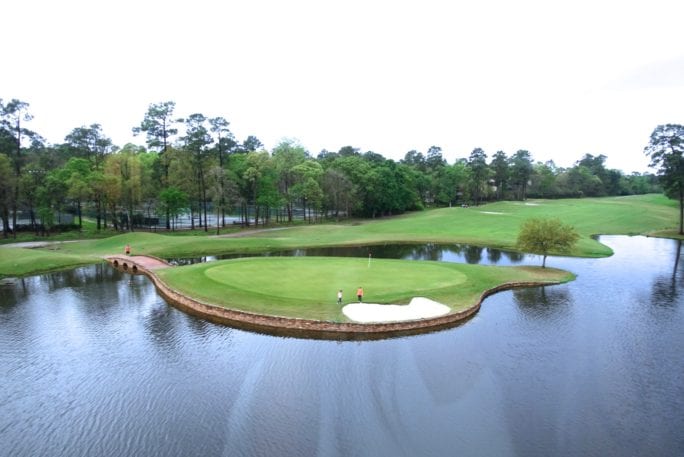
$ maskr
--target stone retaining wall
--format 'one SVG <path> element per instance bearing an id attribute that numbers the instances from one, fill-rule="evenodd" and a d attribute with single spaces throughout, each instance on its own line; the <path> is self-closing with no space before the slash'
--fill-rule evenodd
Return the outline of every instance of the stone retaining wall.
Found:
<path id="1" fill-rule="evenodd" d="M 205 303 L 185 295 L 168 286 L 151 270 L 136 264 L 136 269 L 130 268 L 122 271 L 144 274 L 151 279 L 159 293 L 172 305 L 188 313 L 214 322 L 258 332 L 278 335 L 322 339 L 355 340 L 380 339 L 429 332 L 457 326 L 472 317 L 479 309 L 483 300 L 494 293 L 515 288 L 557 284 L 553 283 L 522 282 L 505 284 L 485 291 L 474 305 L 465 310 L 434 318 L 388 323 L 345 323 L 255 314 Z M 120 266 L 124 262 L 135 264 L 130 258 L 113 256 L 105 259 L 112 264 L 116 261 Z"/>

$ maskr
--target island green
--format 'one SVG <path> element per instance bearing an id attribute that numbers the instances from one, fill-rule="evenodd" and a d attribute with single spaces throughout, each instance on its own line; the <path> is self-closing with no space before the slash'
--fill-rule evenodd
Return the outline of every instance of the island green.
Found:
<path id="1" fill-rule="evenodd" d="M 364 287 L 364 302 L 405 304 L 418 295 L 446 304 L 454 313 L 476 305 L 483 291 L 506 284 L 529 283 L 556 283 L 570 281 L 575 277 L 567 272 L 550 268 L 528 267 L 499 267 L 424 261 L 412 261 L 377 259 L 321 257 L 253 257 L 162 269 L 155 272 L 165 284 L 180 293 L 207 303 L 252 313 L 295 318 L 302 318 L 336 322 L 347 322 L 341 306 L 337 304 L 336 294 L 339 289 L 343 290 L 343 303 L 356 302 L 356 289 Z"/>

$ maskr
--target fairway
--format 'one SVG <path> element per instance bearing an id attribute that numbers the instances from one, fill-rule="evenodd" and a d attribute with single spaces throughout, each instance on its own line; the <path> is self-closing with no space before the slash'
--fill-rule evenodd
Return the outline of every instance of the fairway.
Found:
<path id="1" fill-rule="evenodd" d="M 470 208 L 443 208 L 353 224 L 321 224 L 280 228 L 275 231 L 260 231 L 244 230 L 241 237 L 189 236 L 175 236 L 152 233 L 132 232 L 107 238 L 54 245 L 31 253 L 26 249 L 0 249 L 0 277 L 24 275 L 96 262 L 103 256 L 121 253 L 125 245 L 131 244 L 134 255 L 142 254 L 168 258 L 196 257 L 205 255 L 239 253 L 244 254 L 312 247 L 368 245 L 390 243 L 465 243 L 473 245 L 515 250 L 515 244 L 520 225 L 529 218 L 558 218 L 564 223 L 573 225 L 581 237 L 570 255 L 592 257 L 609 256 L 612 251 L 591 237 L 597 234 L 646 234 L 676 236 L 677 209 L 675 204 L 662 195 L 637 196 L 584 199 L 538 200 L 523 202 L 498 202 Z M 331 287 L 356 288 L 358 280 L 351 278 L 352 284 L 330 284 Z"/>
<path id="2" fill-rule="evenodd" d="M 445 304 L 456 312 L 474 305 L 485 290 L 507 283 L 522 282 L 562 282 L 573 278 L 571 274 L 559 270 L 524 267 L 498 267 L 418 261 L 375 259 L 370 264 L 366 258 L 289 257 L 264 257 L 228 260 L 166 269 L 157 272 L 162 281 L 172 288 L 188 296 L 213 304 L 237 310 L 269 315 L 341 322 L 348 321 L 340 310 L 344 304 L 356 301 L 356 291 L 359 286 L 364 288 L 364 302 L 392 304 L 406 304 L 415 296 L 423 296 Z M 343 305 L 337 305 L 336 292 L 343 289 Z"/>

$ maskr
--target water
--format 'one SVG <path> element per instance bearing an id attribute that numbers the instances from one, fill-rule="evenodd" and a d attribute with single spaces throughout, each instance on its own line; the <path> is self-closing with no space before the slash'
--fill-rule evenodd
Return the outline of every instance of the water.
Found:
<path id="1" fill-rule="evenodd" d="M 348 456 L 497 455 L 532 456 L 684 456 L 684 272 L 674 270 L 678 247 L 674 241 L 637 237 L 601 237 L 617 254 L 607 259 L 548 258 L 548 265 L 576 271 L 578 280 L 565 285 L 505 292 L 489 297 L 476 317 L 453 329 L 418 336 L 367 342 L 330 342 L 268 336 L 222 327 L 189 316 L 166 305 L 145 277 L 124 275 L 105 265 L 28 278 L 0 288 L 0 456 L 64 455 L 69 456 Z M 519 263 L 541 263 L 537 257 L 519 259 Z"/>
<path id="2" fill-rule="evenodd" d="M 388 244 L 368 246 L 330 247 L 298 249 L 263 253 L 264 254 L 231 254 L 199 257 L 193 258 L 180 258 L 168 259 L 173 265 L 187 265 L 210 261 L 247 257 L 256 255 L 269 256 L 324 256 L 347 257 L 364 257 L 415 260 L 427 260 L 476 264 L 499 265 L 503 266 L 520 264 L 527 257 L 523 254 L 516 252 L 484 247 L 456 244 L 423 243 L 419 244 Z M 527 256 L 528 259 L 534 256 Z"/>

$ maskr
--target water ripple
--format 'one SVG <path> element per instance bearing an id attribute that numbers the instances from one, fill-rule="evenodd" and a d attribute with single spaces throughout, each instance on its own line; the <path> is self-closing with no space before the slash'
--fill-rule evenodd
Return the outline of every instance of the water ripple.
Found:
<path id="1" fill-rule="evenodd" d="M 578 272 L 578 280 L 567 285 L 502 292 L 487 299 L 478 315 L 460 327 L 438 333 L 390 340 L 363 342 L 314 341 L 266 336 L 215 325 L 181 313 L 161 300 L 147 278 L 126 276 L 103 265 L 58 274 L 37 276 L 0 287 L 0 454 L 19 457 L 40 455 L 97 456 L 374 455 L 684 455 L 681 432 L 684 428 L 684 362 L 680 354 L 684 344 L 684 272 L 674 270 L 675 246 L 671 241 L 636 237 L 604 237 L 617 253 L 608 259 L 552 259 L 553 265 Z M 434 258 L 534 263 L 538 261 L 479 249 L 453 248 L 447 253 L 428 245 L 423 254 Z"/>

